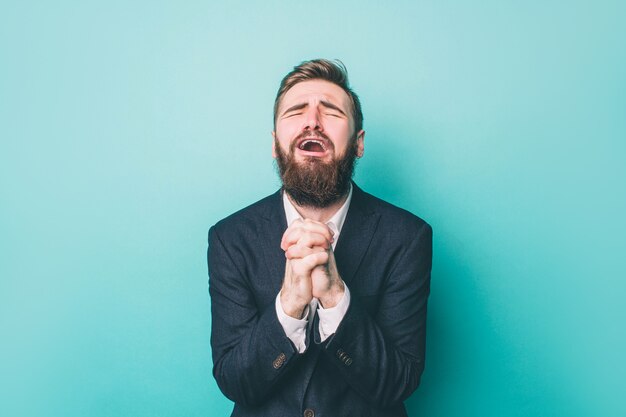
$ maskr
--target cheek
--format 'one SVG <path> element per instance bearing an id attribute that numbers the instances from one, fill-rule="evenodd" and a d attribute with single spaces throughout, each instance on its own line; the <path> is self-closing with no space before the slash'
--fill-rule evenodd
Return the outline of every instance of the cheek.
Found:
<path id="1" fill-rule="evenodd" d="M 280 146 L 280 147 L 284 153 L 288 153 L 290 148 L 291 141 L 290 141 L 289 137 L 285 131 L 278 131 L 277 129 L 274 142 L 275 146 Z"/>
<path id="2" fill-rule="evenodd" d="M 282 122 L 276 126 L 276 133 L 277 137 L 282 139 L 284 141 L 288 141 L 298 133 L 298 125 L 293 122 Z"/>
<path id="3" fill-rule="evenodd" d="M 324 122 L 324 126 L 325 130 L 334 132 L 335 134 L 342 137 L 348 134 L 353 129 L 350 122 L 344 119 L 337 118 L 333 118 L 329 117 Z"/>
<path id="4" fill-rule="evenodd" d="M 326 130 L 329 135 L 335 140 L 336 144 L 340 144 L 342 145 L 349 142 L 351 137 L 352 131 L 349 126 L 345 124 L 341 124 L 333 125 L 329 126 L 327 130 Z"/>

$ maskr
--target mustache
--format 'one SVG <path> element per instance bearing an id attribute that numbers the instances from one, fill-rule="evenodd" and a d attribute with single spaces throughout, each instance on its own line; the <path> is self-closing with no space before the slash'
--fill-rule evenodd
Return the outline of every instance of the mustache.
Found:
<path id="1" fill-rule="evenodd" d="M 291 152 L 284 152 L 280 145 L 278 138 L 275 138 L 276 157 L 275 161 L 279 176 L 283 184 L 283 188 L 293 199 L 296 203 L 302 206 L 320 208 L 327 207 L 337 201 L 348 192 L 356 161 L 357 143 L 354 139 L 346 150 L 345 154 L 339 157 L 335 156 L 331 161 L 323 162 L 314 158 L 310 161 L 298 162 L 295 155 Z M 302 137 L 322 140 L 323 135 L 307 133 Z M 329 140 L 327 144 L 333 144 Z"/>

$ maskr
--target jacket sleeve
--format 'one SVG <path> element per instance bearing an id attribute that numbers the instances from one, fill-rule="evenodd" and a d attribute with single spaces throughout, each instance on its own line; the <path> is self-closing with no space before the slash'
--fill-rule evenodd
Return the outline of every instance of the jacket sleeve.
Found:
<path id="1" fill-rule="evenodd" d="M 211 341 L 213 361 L 213 374 L 219 387 L 227 398 L 242 405 L 258 405 L 265 401 L 274 387 L 286 374 L 291 365 L 297 361 L 299 355 L 285 334 L 278 320 L 273 302 L 261 311 L 258 307 L 244 272 L 242 255 L 235 249 L 224 244 L 215 226 L 209 232 L 208 263 L 212 321 Z"/>
<path id="2" fill-rule="evenodd" d="M 371 316 L 359 302 L 358 297 L 352 297 L 350 306 L 335 334 L 324 342 L 320 342 L 319 333 L 314 334 L 315 343 L 320 343 L 324 347 L 324 351 L 336 366 L 349 385 L 374 407 L 381 408 L 390 407 L 407 399 L 418 386 L 424 367 L 427 299 L 430 291 L 430 276 L 432 261 L 432 230 L 428 224 L 424 223 L 412 240 L 406 246 L 404 251 L 390 267 L 379 301 L 379 307 L 375 316 Z"/>

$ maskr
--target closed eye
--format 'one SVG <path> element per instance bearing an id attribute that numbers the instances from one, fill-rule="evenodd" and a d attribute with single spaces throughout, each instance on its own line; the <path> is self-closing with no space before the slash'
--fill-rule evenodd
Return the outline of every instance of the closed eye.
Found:
<path id="1" fill-rule="evenodd" d="M 320 103 L 326 110 L 328 115 L 340 117 L 340 115 L 342 116 L 346 116 L 346 115 L 341 108 L 330 102 L 321 99 Z"/>
<path id="2" fill-rule="evenodd" d="M 300 103 L 290 107 L 283 112 L 281 117 L 289 117 L 297 115 L 302 114 L 304 110 L 308 105 L 307 103 Z"/>

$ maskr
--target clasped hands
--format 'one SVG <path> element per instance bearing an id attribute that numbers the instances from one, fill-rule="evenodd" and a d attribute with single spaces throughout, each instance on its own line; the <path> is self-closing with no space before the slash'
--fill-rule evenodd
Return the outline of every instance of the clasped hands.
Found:
<path id="1" fill-rule="evenodd" d="M 286 260 L 285 276 L 282 285 L 280 299 L 285 314 L 301 320 L 307 305 L 316 297 L 324 309 L 336 306 L 343 296 L 345 289 L 344 284 L 338 273 L 332 247 L 334 233 L 326 224 L 312 220 L 295 220 L 285 232 L 282 238 L 281 247 L 285 252 Z"/>

